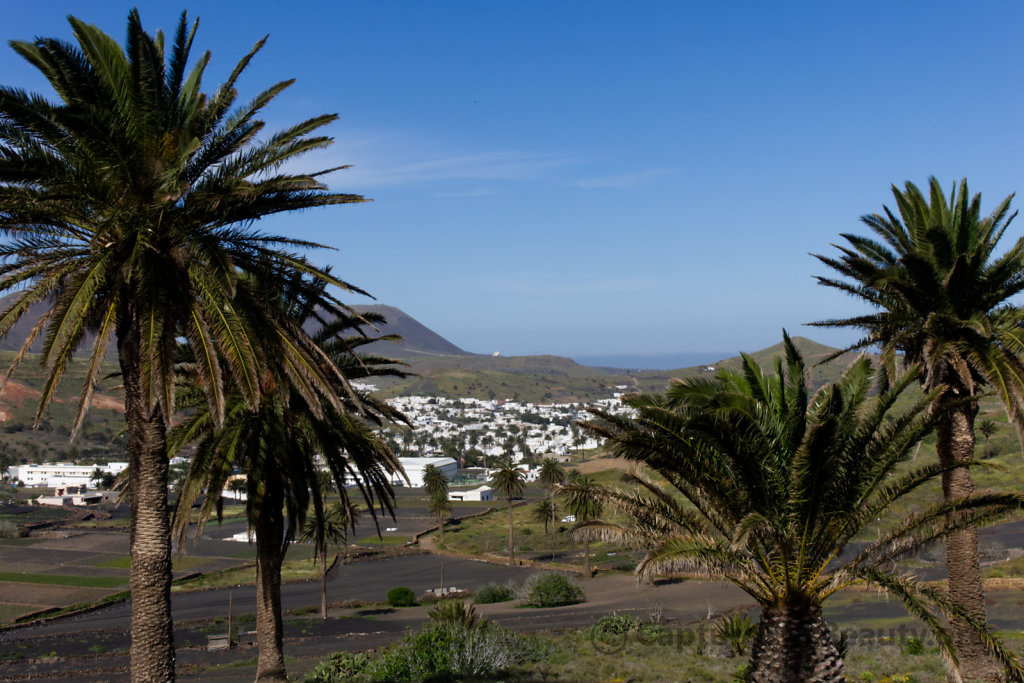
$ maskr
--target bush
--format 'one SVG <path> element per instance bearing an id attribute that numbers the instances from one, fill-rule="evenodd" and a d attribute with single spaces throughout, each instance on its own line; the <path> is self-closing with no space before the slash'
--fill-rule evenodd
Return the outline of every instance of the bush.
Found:
<path id="1" fill-rule="evenodd" d="M 614 612 L 603 616 L 589 628 L 589 638 L 591 642 L 615 646 L 624 643 L 622 636 L 634 632 L 640 634 L 643 642 L 654 643 L 666 632 L 660 624 L 649 622 L 641 622 L 638 618 L 628 615 L 621 615 Z"/>
<path id="2" fill-rule="evenodd" d="M 504 602 L 511 600 L 515 597 L 515 589 L 509 585 L 500 585 L 493 583 L 489 583 L 475 592 L 473 596 L 473 602 L 477 604 L 490 604 Z"/>
<path id="3" fill-rule="evenodd" d="M 900 648 L 904 655 L 913 656 L 918 656 L 923 654 L 927 651 L 921 638 L 914 637 L 908 637 L 905 642 L 901 644 Z"/>
<path id="4" fill-rule="evenodd" d="M 483 625 L 484 620 L 480 620 L 473 606 L 460 600 L 445 600 L 438 603 L 428 614 L 430 620 L 441 623 L 455 623 L 470 628 Z"/>
<path id="5" fill-rule="evenodd" d="M 365 653 L 355 653 L 339 652 L 334 654 L 327 660 L 320 662 L 304 679 L 304 683 L 344 683 L 360 677 L 363 673 L 370 661 L 369 656 Z"/>
<path id="6" fill-rule="evenodd" d="M 533 576 L 521 587 L 519 594 L 519 605 L 542 608 L 547 607 L 553 607 L 578 603 L 585 601 L 585 594 L 581 588 L 564 575 L 556 572 L 544 572 Z"/>
<path id="7" fill-rule="evenodd" d="M 386 601 L 389 606 L 396 607 L 407 607 L 416 605 L 416 598 L 415 594 L 410 588 L 404 587 L 396 587 L 388 591 Z"/>
<path id="8" fill-rule="evenodd" d="M 717 636 L 726 643 L 734 656 L 742 656 L 748 643 L 756 634 L 757 626 L 747 614 L 739 614 L 723 617 L 715 626 Z"/>
<path id="9" fill-rule="evenodd" d="M 412 681 L 462 679 L 473 680 L 497 676 L 511 667 L 539 659 L 546 651 L 543 641 L 534 636 L 526 636 L 489 622 L 473 627 L 457 622 L 429 622 L 420 633 L 408 636 L 404 640 L 385 649 L 367 668 L 365 674 L 375 681 Z"/>
<path id="10" fill-rule="evenodd" d="M 621 615 L 614 613 L 604 615 L 594 624 L 590 628 L 591 639 L 606 635 L 619 635 L 640 629 L 640 621 L 634 617 L 626 615 Z"/>

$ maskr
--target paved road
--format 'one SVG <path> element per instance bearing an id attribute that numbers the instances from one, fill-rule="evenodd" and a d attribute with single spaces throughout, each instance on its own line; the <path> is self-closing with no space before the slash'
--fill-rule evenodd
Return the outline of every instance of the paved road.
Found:
<path id="1" fill-rule="evenodd" d="M 332 603 L 349 600 L 384 601 L 387 591 L 396 586 L 407 586 L 418 594 L 440 585 L 442 563 L 444 565 L 445 585 L 474 590 L 490 582 L 503 583 L 510 581 L 521 582 L 537 570 L 516 567 L 512 568 L 475 561 L 423 554 L 380 560 L 375 560 L 340 566 L 328 582 L 328 601 Z M 234 588 L 172 594 L 173 619 L 177 622 L 227 616 L 229 593 L 233 594 L 234 614 L 255 613 L 255 589 L 249 585 Z M 25 629 L 37 634 L 55 634 L 95 629 L 126 629 L 130 622 L 130 604 L 124 603 L 106 609 Z M 285 611 L 320 605 L 320 583 L 315 581 L 286 584 L 282 586 L 282 604 Z"/>

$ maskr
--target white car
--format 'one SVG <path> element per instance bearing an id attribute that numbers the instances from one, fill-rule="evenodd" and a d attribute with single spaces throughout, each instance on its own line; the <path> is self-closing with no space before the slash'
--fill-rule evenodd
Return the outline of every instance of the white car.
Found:
<path id="1" fill-rule="evenodd" d="M 560 520 L 564 523 L 575 523 L 577 518 L 573 515 L 569 515 Z"/>

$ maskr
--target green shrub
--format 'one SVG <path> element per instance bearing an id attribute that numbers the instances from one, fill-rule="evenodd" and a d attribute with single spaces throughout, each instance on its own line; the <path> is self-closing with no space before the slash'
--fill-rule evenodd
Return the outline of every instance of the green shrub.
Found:
<path id="1" fill-rule="evenodd" d="M 727 644 L 734 656 L 740 656 L 744 654 L 747 644 L 755 635 L 757 627 L 753 620 L 747 614 L 739 614 L 723 617 L 715 626 L 717 636 Z"/>
<path id="2" fill-rule="evenodd" d="M 489 583 L 475 592 L 473 596 L 473 602 L 477 604 L 490 604 L 503 602 L 511 600 L 515 597 L 515 589 L 509 585 L 501 585 L 493 583 Z"/>
<path id="3" fill-rule="evenodd" d="M 521 606 L 537 607 L 553 607 L 578 603 L 585 601 L 585 595 L 582 589 L 563 574 L 555 572 L 544 572 L 533 576 L 522 586 L 519 596 L 519 602 Z"/>
<path id="4" fill-rule="evenodd" d="M 546 653 L 546 647 L 540 638 L 524 635 L 489 622 L 472 627 L 456 622 L 430 622 L 420 631 L 387 648 L 374 659 L 365 672 L 371 679 L 379 681 L 412 681 L 466 679 L 473 680 L 494 677 L 514 666 L 538 659 Z"/>
<path id="5" fill-rule="evenodd" d="M 602 616 L 597 622 L 590 627 L 590 636 L 592 639 L 599 638 L 610 635 L 619 635 L 640 629 L 640 621 L 634 617 L 626 615 L 621 615 L 613 613 Z"/>
<path id="6" fill-rule="evenodd" d="M 334 654 L 327 660 L 320 662 L 304 679 L 304 683 L 344 683 L 361 677 L 370 661 L 369 656 L 365 653 L 355 653 L 339 652 Z"/>
<path id="7" fill-rule="evenodd" d="M 416 598 L 415 594 L 410 588 L 404 587 L 396 587 L 388 591 L 386 601 L 389 606 L 396 607 L 406 607 L 416 605 Z"/>
<path id="8" fill-rule="evenodd" d="M 470 604 L 465 603 L 461 600 L 445 600 L 440 602 L 427 614 L 431 621 L 442 623 L 457 623 L 469 628 L 482 625 L 484 620 L 479 621 L 474 607 Z"/>
<path id="9" fill-rule="evenodd" d="M 926 650 L 922 639 L 915 637 L 909 637 L 901 644 L 900 648 L 903 654 L 910 656 L 916 656 L 924 654 Z"/>

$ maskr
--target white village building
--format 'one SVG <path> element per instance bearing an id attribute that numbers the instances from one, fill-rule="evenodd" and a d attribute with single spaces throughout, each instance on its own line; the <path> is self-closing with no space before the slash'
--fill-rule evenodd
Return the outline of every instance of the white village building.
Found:
<path id="1" fill-rule="evenodd" d="M 92 475 L 96 469 L 118 475 L 128 467 L 128 462 L 112 462 L 107 465 L 74 465 L 69 463 L 35 464 L 12 466 L 8 468 L 8 473 L 12 481 L 22 481 L 26 487 L 46 487 L 53 488 L 65 486 L 88 486 L 91 482 Z"/>
<path id="2" fill-rule="evenodd" d="M 490 501 L 494 500 L 494 494 L 493 490 L 490 486 L 484 485 L 474 489 L 464 490 L 455 490 L 449 492 L 449 500 L 456 501 Z"/>

